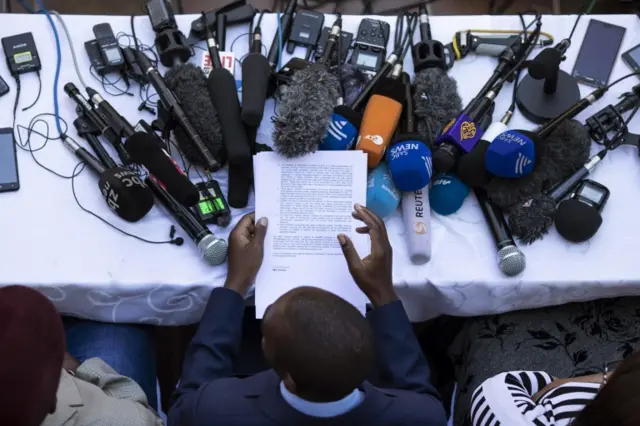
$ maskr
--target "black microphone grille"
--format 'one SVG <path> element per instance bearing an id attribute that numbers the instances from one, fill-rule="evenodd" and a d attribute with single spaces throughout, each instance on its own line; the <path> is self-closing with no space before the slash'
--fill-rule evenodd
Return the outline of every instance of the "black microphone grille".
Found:
<path id="1" fill-rule="evenodd" d="M 141 219 L 150 211 L 153 206 L 154 202 L 153 194 L 150 190 L 142 181 L 138 174 L 132 171 L 120 167 L 116 167 L 105 171 L 100 177 L 99 182 L 99 187 L 108 205 L 118 216 L 127 221 L 131 222 L 135 222 Z"/>
<path id="2" fill-rule="evenodd" d="M 599 212 L 591 206 L 576 199 L 568 199 L 560 203 L 556 212 L 555 219 L 555 225 L 558 232 L 562 237 L 571 242 L 580 243 L 587 241 L 595 235 L 602 223 L 602 218 Z"/>

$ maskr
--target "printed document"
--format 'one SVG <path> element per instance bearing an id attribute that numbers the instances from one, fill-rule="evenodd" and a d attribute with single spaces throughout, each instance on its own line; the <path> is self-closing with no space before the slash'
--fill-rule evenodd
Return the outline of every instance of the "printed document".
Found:
<path id="1" fill-rule="evenodd" d="M 360 151 L 320 151 L 313 154 L 294 159 L 287 159 L 274 152 L 264 152 L 257 154 L 254 160 L 256 219 L 267 217 L 269 222 L 264 251 L 264 260 L 255 284 L 255 299 L 257 318 L 262 318 L 267 307 L 289 290 L 302 286 L 313 286 L 332 292 L 352 304 L 364 313 L 367 299 L 354 282 L 350 274 L 337 238 L 338 234 L 343 233 L 351 238 L 361 257 L 367 256 L 370 252 L 369 236 L 354 232 L 362 223 L 352 217 L 354 203 L 366 205 L 367 155 Z"/>

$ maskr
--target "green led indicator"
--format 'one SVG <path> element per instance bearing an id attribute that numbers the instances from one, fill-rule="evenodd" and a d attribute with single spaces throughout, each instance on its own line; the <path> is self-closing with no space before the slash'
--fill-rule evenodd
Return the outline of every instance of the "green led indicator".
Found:
<path id="1" fill-rule="evenodd" d="M 213 204 L 211 202 L 207 201 L 203 202 L 201 202 L 199 203 L 199 207 L 201 211 L 204 215 L 210 214 L 214 212 Z"/>

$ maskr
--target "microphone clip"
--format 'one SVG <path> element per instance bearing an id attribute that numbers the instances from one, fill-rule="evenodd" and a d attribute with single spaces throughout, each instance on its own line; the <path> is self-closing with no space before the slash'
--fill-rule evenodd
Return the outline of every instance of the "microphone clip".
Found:
<path id="1" fill-rule="evenodd" d="M 609 150 L 613 150 L 623 143 L 628 132 L 628 127 L 622 115 L 613 105 L 609 105 L 586 120 L 586 126 L 592 139 L 597 143 L 603 145 Z M 615 132 L 613 137 L 608 137 L 611 132 Z"/>

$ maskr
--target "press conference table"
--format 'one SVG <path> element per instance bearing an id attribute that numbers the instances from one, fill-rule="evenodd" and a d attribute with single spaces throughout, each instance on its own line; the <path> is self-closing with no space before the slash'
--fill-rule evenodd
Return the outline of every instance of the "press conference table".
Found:
<path id="1" fill-rule="evenodd" d="M 182 247 L 146 244 L 120 234 L 84 212 L 75 204 L 69 180 L 57 177 L 37 166 L 28 152 L 19 152 L 20 191 L 0 194 L 0 285 L 23 284 L 42 290 L 63 313 L 101 321 L 178 325 L 198 322 L 212 288 L 223 285 L 227 266 L 211 267 L 199 258 L 191 240 Z M 640 294 L 640 262 L 636 243 L 640 234 L 640 160 L 635 149 L 623 147 L 609 155 L 592 177 L 612 190 L 600 232 L 588 243 L 576 245 L 563 241 L 553 229 L 544 240 L 522 248 L 527 257 L 527 270 L 516 278 L 507 278 L 498 271 L 495 246 L 473 195 L 456 215 L 445 217 L 432 214 L 433 258 L 426 266 L 412 266 L 405 246 L 404 229 L 399 211 L 386 221 L 394 250 L 394 283 L 412 320 L 421 321 L 444 314 L 464 316 L 479 315 L 607 297 Z M 41 99 L 33 109 L 18 113 L 17 123 L 25 127 L 36 114 L 53 112 L 53 85 L 56 57 L 54 37 L 44 16 L 34 15 L 0 14 L 0 37 L 32 30 L 43 63 Z M 157 242 L 168 239 L 170 226 L 175 222 L 157 206 L 141 221 L 132 225 L 116 218 L 107 208 L 97 188 L 96 177 L 86 171 L 74 180 L 80 203 L 126 231 Z M 76 50 L 82 74 L 89 85 L 102 91 L 98 82 L 91 77 L 84 42 L 93 38 L 92 26 L 107 20 L 116 32 L 130 33 L 129 17 L 65 16 Z M 454 16 L 432 18 L 433 37 L 447 43 L 456 31 L 469 28 L 521 29 L 519 18 L 512 16 Z M 471 56 L 455 64 L 450 74 L 457 79 L 464 102 L 471 100 L 495 67 L 496 59 Z M 56 20 L 61 35 L 62 63 L 59 91 L 60 115 L 70 124 L 76 116 L 74 103 L 61 90 L 66 81 L 78 84 L 65 36 Z M 35 154 L 42 163 L 65 175 L 70 175 L 77 161 L 58 141 L 50 141 L 46 147 Z M 155 117 L 138 111 L 137 85 L 131 90 L 137 97 L 103 95 L 132 123 L 142 117 L 150 121 Z M 595 17 L 627 27 L 622 52 L 636 45 L 640 22 L 635 15 Z M 16 87 L 5 65 L 0 65 L 0 72 L 11 88 L 11 92 L 0 99 L 0 126 L 9 128 Z M 576 16 L 543 16 L 543 29 L 559 39 L 568 36 Z M 607 105 L 638 82 L 633 78 L 613 88 L 597 105 L 580 116 L 581 120 Z M 582 19 L 562 68 L 571 71 L 589 19 Z M 22 76 L 21 108 L 31 103 L 38 92 L 35 74 Z M 258 142 L 271 144 L 271 119 L 275 104 L 270 100 L 258 136 Z M 153 44 L 154 34 L 146 16 L 135 19 L 138 37 L 146 44 Z M 242 215 L 253 210 L 253 195 L 247 208 L 233 210 L 233 222 L 227 229 L 212 228 L 213 232 L 224 239 Z M 276 15 L 265 15 L 262 26 L 264 39 L 270 41 L 276 31 Z M 247 37 L 240 37 L 232 47 L 238 59 L 248 51 Z M 510 101 L 510 86 L 497 100 L 496 114 L 505 111 Z M 235 38 L 247 32 L 247 25 L 228 29 L 227 50 Z M 344 29 L 355 32 L 362 17 L 344 16 Z M 530 129 L 535 128 L 517 112 L 511 127 Z M 617 61 L 611 81 L 630 72 L 622 61 Z M 178 17 L 179 27 L 186 33 L 195 15 Z M 226 194 L 227 178 L 225 169 L 214 174 Z M 632 132 L 640 133 L 640 117 L 629 124 Z M 53 137 L 55 133 L 52 117 L 45 117 Z M 43 138 L 32 136 L 33 147 L 41 146 Z M 197 49 L 193 62 L 200 65 L 202 50 Z M 379 17 L 390 22 L 392 35 L 396 18 Z M 405 62 L 407 70 L 413 70 L 409 54 Z M 581 85 L 583 97 L 593 89 Z M 241 68 L 235 65 L 236 78 L 241 79 Z M 324 25 L 330 25 L 334 18 L 328 15 Z M 72 127 L 69 134 L 81 141 Z M 44 133 L 44 124 L 35 128 Z"/>

